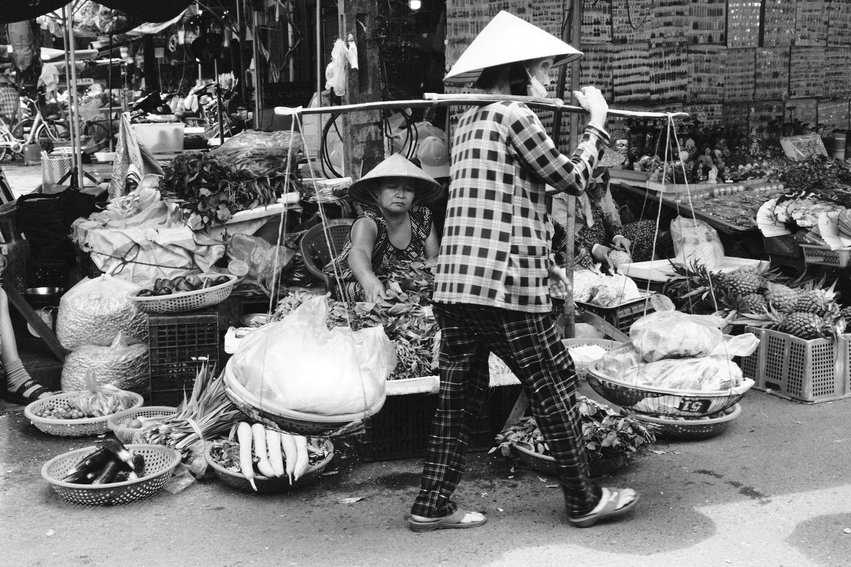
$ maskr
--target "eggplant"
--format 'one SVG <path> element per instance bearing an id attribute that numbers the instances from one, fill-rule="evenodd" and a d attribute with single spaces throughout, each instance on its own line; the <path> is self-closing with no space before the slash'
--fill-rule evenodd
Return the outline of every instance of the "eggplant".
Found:
<path id="1" fill-rule="evenodd" d="M 112 458 L 112 453 L 102 446 L 97 449 L 79 461 L 61 480 L 65 482 L 81 484 L 89 484 L 94 480 L 103 468 Z"/>
<path id="2" fill-rule="evenodd" d="M 113 482 L 117 475 L 123 467 L 123 462 L 114 455 L 111 454 L 111 458 L 97 477 L 90 483 L 94 485 L 107 484 Z"/>
<path id="3" fill-rule="evenodd" d="M 103 445 L 120 463 L 121 467 L 140 476 L 144 468 L 144 459 L 137 460 L 135 455 L 124 446 L 121 442 L 113 438 L 104 440 Z"/>

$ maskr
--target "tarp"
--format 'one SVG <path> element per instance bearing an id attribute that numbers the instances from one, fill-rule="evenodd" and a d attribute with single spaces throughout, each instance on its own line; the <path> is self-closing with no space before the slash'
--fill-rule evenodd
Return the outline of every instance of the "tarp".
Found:
<path id="1" fill-rule="evenodd" d="M 161 22 L 169 20 L 181 12 L 190 4 L 192 0 L 146 0 L 142 1 L 134 0 L 99 0 L 99 4 L 124 12 L 132 19 L 144 22 Z M 3 9 L 0 13 L 0 23 L 6 23 L 32 19 L 61 8 L 69 2 L 65 0 L 29 0 L 25 1 L 3 2 Z"/>

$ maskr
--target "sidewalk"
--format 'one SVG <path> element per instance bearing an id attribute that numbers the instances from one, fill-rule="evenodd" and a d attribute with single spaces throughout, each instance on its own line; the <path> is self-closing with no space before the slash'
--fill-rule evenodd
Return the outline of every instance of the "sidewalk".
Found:
<path id="1" fill-rule="evenodd" d="M 744 398 L 742 417 L 721 437 L 693 443 L 661 443 L 622 473 L 603 481 L 608 484 L 633 486 L 643 497 L 632 519 L 584 530 L 569 527 L 563 520 L 562 496 L 552 480 L 534 472 L 510 469 L 502 458 L 473 453 L 468 472 L 456 496 L 461 504 L 488 512 L 490 523 L 478 529 L 416 534 L 407 531 L 403 519 L 418 488 L 420 465 L 416 459 L 372 464 L 336 459 L 318 485 L 290 495 L 258 496 L 235 491 L 218 482 L 197 483 L 175 496 L 165 492 L 134 504 L 112 508 L 81 508 L 63 502 L 40 477 L 40 465 L 55 454 L 90 444 L 90 440 L 67 440 L 45 436 L 28 424 L 19 411 L 0 417 L 0 515 L 3 519 L 5 543 L 0 563 L 19 566 L 138 565 L 150 566 L 397 565 L 474 565 L 713 566 L 794 567 L 847 565 L 851 554 L 851 435 L 848 424 L 851 399 L 805 406 L 753 390 Z M 349 496 L 363 499 L 350 505 L 339 501 Z"/>

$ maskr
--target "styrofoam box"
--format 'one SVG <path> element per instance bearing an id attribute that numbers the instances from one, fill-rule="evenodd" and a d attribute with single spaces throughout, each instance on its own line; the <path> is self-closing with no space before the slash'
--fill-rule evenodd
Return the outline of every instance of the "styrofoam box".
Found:
<path id="1" fill-rule="evenodd" d="M 185 125 L 180 122 L 170 122 L 168 123 L 140 123 L 132 124 L 131 126 L 139 143 L 152 153 L 166 153 L 179 151 L 183 151 L 185 133 L 184 129 Z"/>
<path id="2" fill-rule="evenodd" d="M 667 281 L 676 275 L 671 262 L 680 263 L 675 259 L 627 263 L 619 266 L 618 272 L 627 276 L 647 281 L 662 282 Z M 714 272 L 728 272 L 743 268 L 766 269 L 770 263 L 763 260 L 725 256 L 717 265 L 710 269 Z"/>

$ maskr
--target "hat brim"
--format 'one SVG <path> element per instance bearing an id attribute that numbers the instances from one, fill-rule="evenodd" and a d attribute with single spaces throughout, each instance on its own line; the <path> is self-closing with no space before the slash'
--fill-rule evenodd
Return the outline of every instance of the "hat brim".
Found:
<path id="1" fill-rule="evenodd" d="M 415 202 L 424 203 L 428 203 L 438 198 L 442 190 L 442 186 L 437 181 L 414 177 L 410 177 L 399 175 L 387 175 L 361 179 L 357 181 L 350 186 L 348 193 L 351 198 L 362 203 L 371 204 L 375 204 L 375 199 L 373 193 L 382 181 L 402 178 L 415 191 Z"/>
<path id="2" fill-rule="evenodd" d="M 513 63 L 523 63 L 529 61 L 534 61 L 548 57 L 544 56 L 524 59 L 518 59 L 511 61 L 505 61 L 475 69 L 468 70 L 457 74 L 447 75 L 444 79 L 444 83 L 448 85 L 466 86 L 475 84 L 484 70 L 488 68 L 501 66 Z M 575 54 L 558 56 L 554 57 L 554 61 L 551 67 L 556 67 L 567 64 L 582 57 L 583 53 L 580 52 Z"/>

